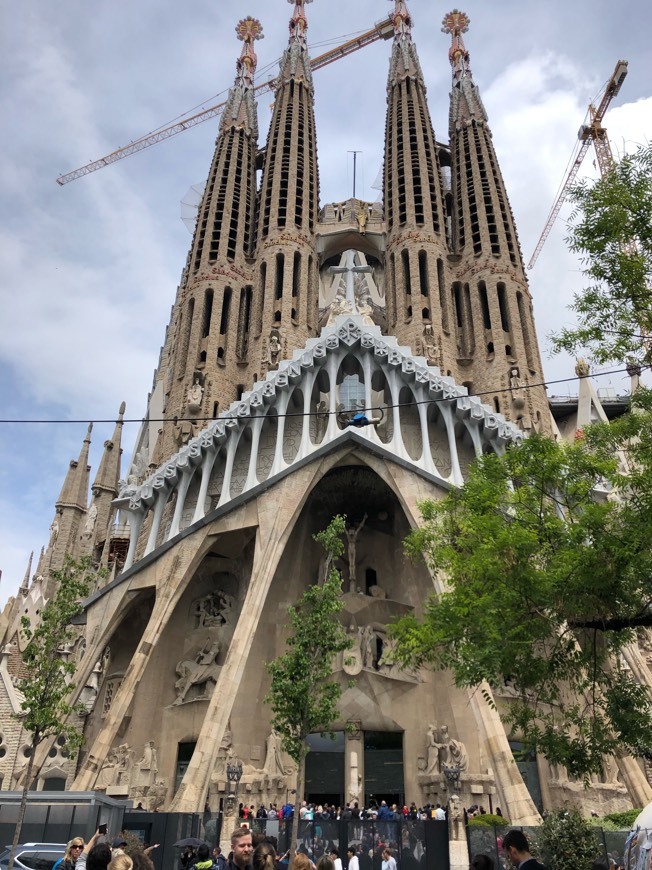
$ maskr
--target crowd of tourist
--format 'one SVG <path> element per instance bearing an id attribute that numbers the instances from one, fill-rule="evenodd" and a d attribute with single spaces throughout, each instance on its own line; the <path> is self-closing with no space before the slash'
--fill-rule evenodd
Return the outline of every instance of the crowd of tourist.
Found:
<path id="1" fill-rule="evenodd" d="M 68 842 L 64 857 L 55 863 L 52 870 L 154 870 L 154 865 L 149 853 L 158 845 L 146 847 L 136 842 L 129 849 L 127 840 L 120 836 L 113 839 L 110 846 L 107 840 L 106 830 L 99 829 L 86 843 L 82 837 L 74 837 Z"/>
<path id="2" fill-rule="evenodd" d="M 325 821 L 354 820 L 359 819 L 365 821 L 396 821 L 407 820 L 412 821 L 433 819 L 438 820 L 446 820 L 446 808 L 439 803 L 435 804 L 428 803 L 418 808 L 415 802 L 399 807 L 396 803 L 389 805 L 384 800 L 379 803 L 372 802 L 361 807 L 357 802 L 352 802 L 343 808 L 334 804 L 318 804 L 302 801 L 299 818 L 303 821 Z M 257 806 L 240 803 L 239 808 L 239 818 L 247 823 L 253 819 L 285 820 L 293 818 L 295 807 L 293 803 L 287 802 L 279 807 L 276 803 L 271 803 L 266 807 L 263 803 Z M 465 810 L 468 818 L 486 814 L 485 807 L 475 804 Z M 501 811 L 498 807 L 494 814 L 501 816 Z"/>

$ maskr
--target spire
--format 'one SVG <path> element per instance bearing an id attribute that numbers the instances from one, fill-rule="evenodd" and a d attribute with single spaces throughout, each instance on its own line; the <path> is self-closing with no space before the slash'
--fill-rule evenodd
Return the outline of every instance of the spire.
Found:
<path id="1" fill-rule="evenodd" d="M 104 442 L 103 454 L 92 487 L 93 494 L 96 498 L 100 492 L 111 493 L 111 499 L 117 495 L 120 470 L 121 436 L 124 423 L 123 420 L 126 407 L 124 400 L 120 405 L 119 412 L 112 438 Z"/>
<path id="2" fill-rule="evenodd" d="M 469 54 L 464 44 L 462 34 L 468 32 L 470 20 L 466 13 L 455 9 L 443 18 L 441 31 L 452 36 L 452 45 L 449 51 L 449 58 L 453 71 L 453 86 L 457 85 L 463 78 L 473 79 L 469 64 Z"/>
<path id="3" fill-rule="evenodd" d="M 288 47 L 284 53 L 280 66 L 279 85 L 291 79 L 305 82 L 312 89 L 312 74 L 308 48 L 307 37 L 308 23 L 305 10 L 305 4 L 314 0 L 287 0 L 294 5 L 294 11 L 289 23 L 289 38 Z"/>
<path id="4" fill-rule="evenodd" d="M 395 39 L 400 40 L 412 40 L 411 32 L 412 22 L 405 0 L 389 0 L 395 4 L 395 10 L 392 18 L 394 26 Z"/>
<path id="5" fill-rule="evenodd" d="M 71 460 L 69 469 L 56 505 L 57 510 L 66 507 L 76 507 L 85 512 L 87 504 L 89 476 L 90 468 L 88 464 L 89 450 L 91 441 L 92 423 L 90 423 L 80 453 L 78 460 Z"/>
<path id="6" fill-rule="evenodd" d="M 20 593 L 24 598 L 27 594 L 29 589 L 31 575 L 32 565 L 34 554 L 32 550 L 29 557 L 28 564 L 22 584 L 20 588 Z"/>
<path id="7" fill-rule="evenodd" d="M 390 0 L 396 7 L 391 17 L 394 25 L 394 40 L 390 65 L 388 89 L 409 78 L 417 81 L 425 89 L 424 81 L 415 45 L 412 39 L 412 19 L 408 10 L 405 0 Z"/>
<path id="8" fill-rule="evenodd" d="M 305 9 L 305 4 L 313 1 L 311 0 L 288 0 L 289 3 L 294 4 L 294 12 L 289 24 L 290 35 L 289 40 L 290 48 L 295 44 L 299 44 L 304 50 L 308 49 L 306 36 L 308 25 Z"/>
<path id="9" fill-rule="evenodd" d="M 103 455 L 92 488 L 92 499 L 87 512 L 85 523 L 81 529 L 81 548 L 85 555 L 91 553 L 97 548 L 104 546 L 113 516 L 112 502 L 118 493 L 118 483 L 120 476 L 121 440 L 126 405 L 124 401 L 120 404 L 119 413 L 112 438 L 104 442 Z"/>
<path id="10" fill-rule="evenodd" d="M 258 59 L 253 47 L 254 41 L 264 38 L 260 21 L 251 17 L 241 20 L 236 27 L 236 33 L 238 37 L 244 44 L 236 66 L 237 70 L 235 84 L 240 86 L 244 89 L 253 89 L 254 74 L 256 70 Z"/>
<path id="11" fill-rule="evenodd" d="M 254 41 L 264 38 L 260 21 L 252 17 L 248 17 L 239 21 L 235 29 L 238 39 L 244 43 L 240 56 L 236 63 L 236 75 L 234 85 L 230 91 L 220 124 L 220 132 L 231 125 L 242 128 L 247 132 L 257 136 L 258 132 L 256 108 L 253 94 L 254 76 L 257 66 L 258 59 L 253 47 Z"/>

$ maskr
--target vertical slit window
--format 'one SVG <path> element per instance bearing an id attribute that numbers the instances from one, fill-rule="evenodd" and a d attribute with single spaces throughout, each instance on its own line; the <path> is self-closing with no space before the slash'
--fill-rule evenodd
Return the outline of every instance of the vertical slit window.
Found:
<path id="1" fill-rule="evenodd" d="M 213 290 L 209 288 L 205 292 L 203 316 L 202 335 L 203 338 L 207 337 L 210 333 L 210 329 L 214 295 Z"/>
<path id="2" fill-rule="evenodd" d="M 194 308 L 195 302 L 193 297 L 188 302 L 185 327 L 183 331 L 182 346 L 182 350 L 180 356 L 180 360 L 179 375 L 182 376 L 186 369 L 191 335 L 192 325 L 194 314 Z"/>
<path id="3" fill-rule="evenodd" d="M 507 303 L 506 294 L 506 288 L 504 283 L 499 282 L 497 286 L 498 298 L 502 328 L 504 332 L 510 332 L 510 327 Z"/>
<path id="4" fill-rule="evenodd" d="M 275 299 L 282 299 L 283 293 L 284 267 L 284 256 L 281 252 L 276 255 L 275 266 L 276 267 L 275 274 Z"/>
<path id="5" fill-rule="evenodd" d="M 411 299 L 411 284 L 410 267 L 409 252 L 404 249 L 401 253 L 402 266 L 403 272 L 405 311 L 406 318 L 410 317 L 412 312 Z"/>
<path id="6" fill-rule="evenodd" d="M 448 298 L 446 292 L 444 266 L 442 259 L 438 257 L 437 264 L 437 274 L 439 298 L 441 311 L 442 327 L 445 332 L 450 333 L 450 324 Z"/>
<path id="7" fill-rule="evenodd" d="M 528 309 L 527 304 L 521 292 L 517 292 L 516 296 L 522 335 L 525 350 L 527 365 L 530 370 L 534 372 L 536 368 L 534 361 L 533 345 L 532 342 L 533 335 L 530 329 L 530 323 L 528 315 Z"/>
<path id="8" fill-rule="evenodd" d="M 226 287 L 224 291 L 220 327 L 220 335 L 225 336 L 228 329 L 232 291 L 230 287 Z"/>
<path id="9" fill-rule="evenodd" d="M 478 288 L 482 312 L 484 329 L 489 331 L 491 328 L 491 321 L 489 305 L 486 284 L 484 281 L 479 281 Z"/>
<path id="10" fill-rule="evenodd" d="M 427 255 L 425 251 L 421 250 L 418 256 L 419 269 L 420 291 L 422 296 L 428 297 L 429 295 L 428 268 Z"/>

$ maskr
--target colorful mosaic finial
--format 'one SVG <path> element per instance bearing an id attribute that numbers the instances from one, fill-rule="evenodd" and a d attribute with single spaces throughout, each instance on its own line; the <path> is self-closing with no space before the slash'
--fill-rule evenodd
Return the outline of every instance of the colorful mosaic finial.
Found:
<path id="1" fill-rule="evenodd" d="M 294 12 L 289 24 L 290 36 L 290 43 L 297 42 L 307 48 L 306 31 L 307 33 L 308 25 L 305 9 L 305 4 L 314 0 L 288 0 L 288 2 L 294 5 Z"/>
<path id="2" fill-rule="evenodd" d="M 239 40 L 244 42 L 241 54 L 237 62 L 237 74 L 242 85 L 246 87 L 253 87 L 253 81 L 258 59 L 253 47 L 254 41 L 264 38 L 262 25 L 259 20 L 251 17 L 248 17 L 239 21 L 235 29 Z"/>
<path id="3" fill-rule="evenodd" d="M 405 0 L 390 0 L 395 6 L 395 10 L 392 16 L 394 26 L 395 38 L 411 38 L 412 19 L 407 8 Z"/>
<path id="4" fill-rule="evenodd" d="M 464 77 L 472 78 L 469 62 L 469 54 L 465 47 L 462 35 L 468 31 L 470 20 L 467 14 L 456 9 L 444 16 L 441 31 L 452 36 L 452 45 L 449 51 L 449 58 L 453 71 L 453 84 L 457 83 Z"/>

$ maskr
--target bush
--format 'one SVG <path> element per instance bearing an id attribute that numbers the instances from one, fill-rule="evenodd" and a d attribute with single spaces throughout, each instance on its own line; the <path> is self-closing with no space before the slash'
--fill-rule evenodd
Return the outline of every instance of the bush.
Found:
<path id="1" fill-rule="evenodd" d="M 601 851 L 598 837 L 594 828 L 581 815 L 576 808 L 565 810 L 554 810 L 546 813 L 539 834 L 539 842 L 542 854 L 542 860 L 555 870 L 574 870 L 591 867 L 594 860 L 599 859 Z"/>
<path id="2" fill-rule="evenodd" d="M 615 825 L 620 829 L 630 829 L 638 816 L 642 810 L 640 809 L 633 809 L 621 812 L 616 812 L 608 814 L 604 818 Z"/>
<path id="3" fill-rule="evenodd" d="M 511 824 L 509 819 L 493 814 L 487 813 L 482 815 L 473 817 L 468 819 L 469 826 L 494 827 L 501 827 L 508 826 Z"/>

